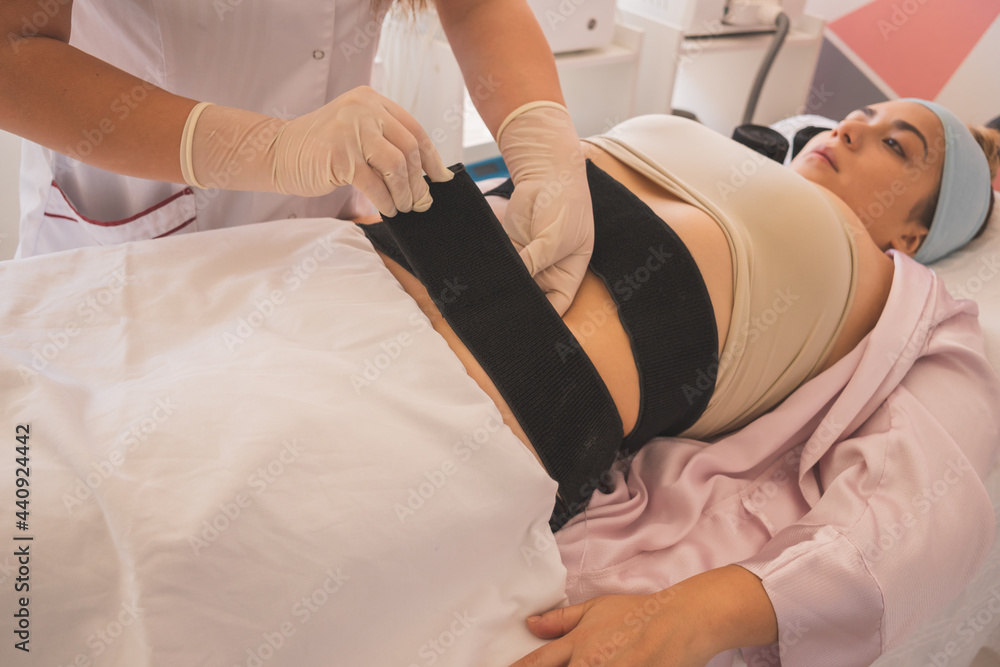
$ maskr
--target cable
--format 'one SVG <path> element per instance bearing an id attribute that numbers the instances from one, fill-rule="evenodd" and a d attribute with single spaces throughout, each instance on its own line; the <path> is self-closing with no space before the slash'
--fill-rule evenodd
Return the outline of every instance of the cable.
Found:
<path id="1" fill-rule="evenodd" d="M 790 20 L 787 14 L 780 12 L 775 19 L 777 31 L 771 45 L 762 62 L 753 85 L 743 117 L 742 124 L 750 124 L 756 109 L 763 86 L 772 65 L 790 29 Z"/>

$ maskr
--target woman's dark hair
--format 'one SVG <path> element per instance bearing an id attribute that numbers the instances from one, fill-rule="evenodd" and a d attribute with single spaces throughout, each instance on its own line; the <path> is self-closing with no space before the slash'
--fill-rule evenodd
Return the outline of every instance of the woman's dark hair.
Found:
<path id="1" fill-rule="evenodd" d="M 1000 169 L 1000 131 L 987 126 L 967 125 L 969 129 L 985 153 L 989 164 L 991 181 L 995 180 Z M 910 216 L 917 219 L 923 227 L 929 230 L 933 221 L 939 199 L 940 189 L 914 208 Z M 987 229 L 995 204 L 995 192 L 991 187 L 990 198 L 986 218 L 972 240 L 979 238 Z"/>

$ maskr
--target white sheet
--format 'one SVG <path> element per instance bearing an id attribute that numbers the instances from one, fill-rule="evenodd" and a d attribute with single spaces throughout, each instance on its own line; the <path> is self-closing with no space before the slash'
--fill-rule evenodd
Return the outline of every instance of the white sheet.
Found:
<path id="1" fill-rule="evenodd" d="M 0 665 L 247 666 L 300 665 L 506 665 L 542 644 L 525 630 L 523 617 L 564 603 L 565 573 L 547 525 L 556 486 L 501 421 L 497 411 L 350 222 L 298 219 L 106 248 L 91 248 L 0 264 L 0 502 L 3 513 L 0 609 L 8 628 L 17 609 L 15 545 L 30 545 L 30 653 L 19 652 L 8 629 L 0 649 Z M 15 528 L 15 427 L 30 424 L 30 498 L 27 532 Z M 14 544 L 14 536 L 32 536 L 34 541 Z"/>
<path id="2" fill-rule="evenodd" d="M 987 561 L 975 579 L 947 609 L 914 634 L 905 644 L 876 662 L 877 667 L 968 667 L 982 646 L 1000 652 L 1000 541 L 996 541 Z M 995 208 L 987 229 L 980 238 L 931 266 L 955 297 L 973 299 L 979 306 L 979 318 L 986 340 L 987 355 L 994 367 L 1000 370 L 1000 203 Z M 1000 533 L 1000 461 L 985 481 L 997 516 L 998 535 Z"/>

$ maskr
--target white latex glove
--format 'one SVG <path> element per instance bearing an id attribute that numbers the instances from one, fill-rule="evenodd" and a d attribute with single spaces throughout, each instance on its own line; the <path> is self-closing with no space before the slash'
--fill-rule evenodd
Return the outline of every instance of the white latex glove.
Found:
<path id="1" fill-rule="evenodd" d="M 267 192 L 317 197 L 349 184 L 361 190 L 382 214 L 393 216 L 398 211 L 426 211 L 432 200 L 422 173 L 426 171 L 433 181 L 449 181 L 454 174 L 445 166 L 425 131 L 403 108 L 364 85 L 342 95 L 320 109 L 290 121 L 238 109 L 201 103 L 192 110 L 184 130 L 181 146 L 181 167 L 186 182 L 194 187 Z"/>
<path id="2" fill-rule="evenodd" d="M 583 279 L 589 263 L 594 243 L 593 214 L 584 156 L 568 110 L 558 103 L 542 101 L 530 103 L 518 108 L 508 116 L 498 131 L 498 145 L 515 186 L 502 223 L 505 230 L 516 246 L 522 246 L 520 257 L 557 312 L 561 315 L 569 308 Z"/>

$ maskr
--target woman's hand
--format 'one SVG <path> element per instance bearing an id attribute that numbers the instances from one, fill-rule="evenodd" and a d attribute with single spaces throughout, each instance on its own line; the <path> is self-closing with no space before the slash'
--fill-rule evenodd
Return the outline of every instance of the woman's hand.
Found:
<path id="1" fill-rule="evenodd" d="M 770 601 L 759 579 L 743 567 L 731 565 L 702 573 L 654 594 L 598 597 L 578 605 L 552 610 L 526 623 L 537 637 L 554 640 L 514 663 L 511 667 L 558 667 L 599 664 L 605 667 L 702 667 L 717 654 L 733 648 L 770 644 L 777 641 L 777 621 Z"/>
<path id="2" fill-rule="evenodd" d="M 516 187 L 502 220 L 503 226 L 529 271 L 558 313 L 563 315 L 571 304 L 587 270 L 594 244 L 593 214 L 585 160 L 567 108 L 553 102 L 535 102 L 521 107 L 514 111 L 499 129 L 498 140 L 502 155 Z"/>
<path id="3" fill-rule="evenodd" d="M 353 185 L 366 195 L 381 213 L 392 216 L 398 211 L 425 211 L 432 201 L 423 175 L 425 171 L 434 181 L 448 181 L 454 176 L 443 163 L 426 132 L 401 106 L 363 85 L 350 91 L 317 110 L 290 121 L 233 108 L 214 106 L 194 110 L 184 130 L 182 164 L 186 182 L 197 187 L 272 192 L 305 196 L 322 196 L 343 185 Z"/>
<path id="4" fill-rule="evenodd" d="M 609 667 L 703 667 L 715 653 L 701 646 L 699 618 L 685 612 L 672 588 L 650 595 L 604 596 L 573 606 L 552 610 L 527 622 L 532 633 L 541 638 L 557 638 L 551 642 L 514 663 L 511 667 L 557 667 L 598 664 Z"/>

